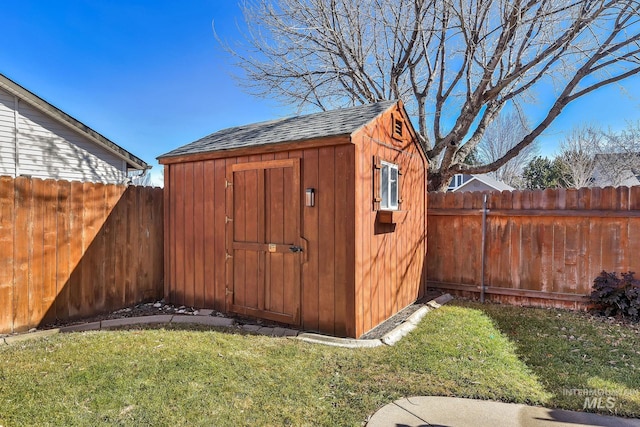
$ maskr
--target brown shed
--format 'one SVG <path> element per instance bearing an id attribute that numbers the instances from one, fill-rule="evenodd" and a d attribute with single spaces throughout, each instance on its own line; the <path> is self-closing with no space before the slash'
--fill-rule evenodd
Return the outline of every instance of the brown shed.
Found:
<path id="1" fill-rule="evenodd" d="M 426 159 L 402 103 L 387 101 L 373 104 L 224 129 L 159 157 L 165 168 L 165 295 L 169 302 L 277 321 L 307 330 L 347 337 L 359 337 L 423 295 L 425 288 L 426 221 Z"/>

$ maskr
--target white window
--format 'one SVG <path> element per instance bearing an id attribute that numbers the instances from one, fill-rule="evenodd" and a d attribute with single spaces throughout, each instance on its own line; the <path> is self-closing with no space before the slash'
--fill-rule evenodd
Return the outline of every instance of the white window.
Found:
<path id="1" fill-rule="evenodd" d="M 381 177 L 380 188 L 381 196 L 380 205 L 381 209 L 392 210 L 398 210 L 398 166 L 394 164 L 383 161 L 381 163 Z"/>
<path id="2" fill-rule="evenodd" d="M 452 190 L 457 188 L 463 184 L 464 175 L 462 174 L 456 174 L 452 179 L 449 184 L 448 188 L 450 189 L 448 190 Z"/>

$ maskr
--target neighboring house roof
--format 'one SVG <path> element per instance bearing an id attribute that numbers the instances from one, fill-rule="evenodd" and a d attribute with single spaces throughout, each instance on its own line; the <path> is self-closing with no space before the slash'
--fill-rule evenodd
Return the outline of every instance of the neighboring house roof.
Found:
<path id="1" fill-rule="evenodd" d="M 224 129 L 162 155 L 159 159 L 163 158 L 205 153 L 209 152 L 306 140 L 335 136 L 350 135 L 396 104 L 398 101 L 383 101 L 377 103 L 298 116 Z"/>
<path id="2" fill-rule="evenodd" d="M 511 191 L 516 190 L 509 185 L 490 176 L 485 174 L 479 174 L 477 175 L 472 175 L 472 178 L 465 182 L 461 185 L 453 190 L 451 191 L 465 191 L 465 188 L 473 187 L 474 183 L 479 183 L 483 184 L 488 187 L 488 190 L 505 191 Z"/>
<path id="3" fill-rule="evenodd" d="M 32 106 L 58 121 L 72 128 L 93 142 L 124 160 L 130 168 L 141 170 L 152 168 L 145 162 L 92 129 L 31 92 L 4 75 L 0 73 L 0 88 L 1 88 L 25 101 Z"/>

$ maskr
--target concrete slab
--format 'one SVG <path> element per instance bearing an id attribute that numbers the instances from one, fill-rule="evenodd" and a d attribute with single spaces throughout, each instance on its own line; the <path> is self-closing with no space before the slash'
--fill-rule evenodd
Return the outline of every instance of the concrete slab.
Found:
<path id="1" fill-rule="evenodd" d="M 468 426 L 472 425 L 476 427 L 511 426 L 518 427 L 570 427 L 593 426 L 616 427 L 640 427 L 640 420 L 606 416 L 589 413 L 568 411 L 499 402 L 446 397 L 412 397 L 402 399 L 387 405 L 374 414 L 367 423 L 367 427 L 388 427 L 401 425 L 418 427 L 428 425 L 456 427 Z"/>
<path id="2" fill-rule="evenodd" d="M 169 314 L 159 315 L 144 316 L 133 318 L 131 319 L 138 319 L 137 324 L 142 324 L 140 325 L 149 324 L 170 323 L 174 316 Z"/>
<path id="3" fill-rule="evenodd" d="M 274 333 L 274 328 L 270 327 L 262 327 L 255 332 L 260 335 L 271 336 L 275 336 Z"/>
<path id="4" fill-rule="evenodd" d="M 248 332 L 256 333 L 261 327 L 262 326 L 250 324 L 244 324 L 246 325 L 242 325 L 242 329 Z"/>
<path id="5" fill-rule="evenodd" d="M 640 420 L 609 416 L 583 412 L 568 411 L 564 410 L 525 406 L 520 413 L 521 425 L 528 427 L 540 426 L 549 427 L 556 427 L 554 426 L 567 427 L 595 426 L 616 427 L 640 427 Z"/>
<path id="6" fill-rule="evenodd" d="M 278 337 L 282 337 L 284 336 L 285 328 L 279 327 L 274 327 L 272 336 Z"/>
<path id="7" fill-rule="evenodd" d="M 103 320 L 101 323 L 101 329 L 108 329 L 117 327 L 138 325 L 140 322 L 140 317 L 131 317 L 129 318 L 122 318 Z"/>
<path id="8" fill-rule="evenodd" d="M 9 345 L 30 340 L 37 339 L 57 334 L 61 331 L 58 327 L 54 329 L 50 329 L 10 336 L 4 337 L 4 342 Z"/>
<path id="9" fill-rule="evenodd" d="M 435 301 L 440 304 L 443 305 L 449 302 L 454 299 L 453 296 L 447 293 L 444 294 L 438 297 L 433 301 Z"/>
<path id="10" fill-rule="evenodd" d="M 294 337 L 298 335 L 300 331 L 296 330 L 287 328 L 279 327 L 274 327 L 272 336 L 277 337 Z"/>
<path id="11" fill-rule="evenodd" d="M 76 332 L 80 332 L 96 330 L 101 330 L 101 324 L 100 320 L 95 322 L 86 323 L 80 324 L 67 326 L 59 329 L 63 333 Z"/>
<path id="12" fill-rule="evenodd" d="M 222 317 L 204 316 L 192 316 L 188 315 L 180 316 L 177 315 L 173 317 L 172 323 L 191 324 L 196 324 L 217 327 L 226 327 L 233 326 L 236 322 L 232 319 Z"/>
<path id="13" fill-rule="evenodd" d="M 284 331 L 283 336 L 286 337 L 297 337 L 300 333 L 300 331 L 292 329 L 286 328 L 284 328 Z"/>
<path id="14" fill-rule="evenodd" d="M 431 309 L 427 306 L 423 306 L 406 319 L 406 322 L 416 325 L 418 325 L 420 322 L 424 317 Z"/>
<path id="15" fill-rule="evenodd" d="M 296 338 L 304 342 L 347 348 L 371 348 L 383 345 L 381 340 L 375 339 L 360 339 L 342 338 L 317 334 L 311 333 L 301 333 Z"/>
<path id="16" fill-rule="evenodd" d="M 399 406 L 395 402 L 385 406 L 373 415 L 366 424 L 367 427 L 400 427 L 425 427 L 428 425 L 427 421 L 422 419 L 410 412 Z"/>
<path id="17" fill-rule="evenodd" d="M 404 322 L 383 336 L 381 340 L 384 344 L 391 346 L 395 345 L 398 342 L 405 336 L 414 329 L 415 329 L 417 324 L 408 322 Z"/>
<path id="18" fill-rule="evenodd" d="M 211 316 L 213 312 L 213 310 L 211 309 L 201 309 L 199 310 L 198 311 L 198 316 Z"/>

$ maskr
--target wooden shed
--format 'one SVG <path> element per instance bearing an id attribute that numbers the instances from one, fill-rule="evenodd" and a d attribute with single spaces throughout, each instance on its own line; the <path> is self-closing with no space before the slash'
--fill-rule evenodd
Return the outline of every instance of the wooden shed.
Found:
<path id="1" fill-rule="evenodd" d="M 281 322 L 306 330 L 347 337 L 359 337 L 423 295 L 425 288 L 426 222 L 426 159 L 402 103 L 398 101 L 386 101 L 373 104 L 230 128 L 212 134 L 159 157 L 165 169 L 165 296 L 169 302 Z"/>

